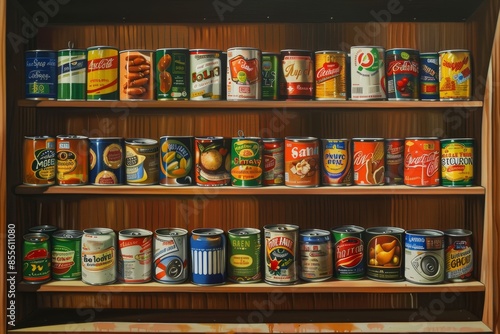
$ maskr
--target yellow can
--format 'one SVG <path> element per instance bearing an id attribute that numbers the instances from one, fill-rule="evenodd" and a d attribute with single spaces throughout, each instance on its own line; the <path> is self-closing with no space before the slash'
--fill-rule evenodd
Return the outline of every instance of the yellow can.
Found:
<path id="1" fill-rule="evenodd" d="M 341 51 L 317 51 L 315 54 L 315 96 L 316 100 L 346 100 L 347 95 L 346 92 L 346 53 Z"/>
<path id="2" fill-rule="evenodd" d="M 461 49 L 457 50 L 448 50 L 439 52 L 439 92 L 441 101 L 462 100 L 470 100 L 471 98 L 472 75 L 470 51 Z"/>
<path id="3" fill-rule="evenodd" d="M 107 46 L 95 46 L 87 49 L 88 53 L 87 72 L 87 100 L 118 100 L 118 50 L 115 48 Z"/>

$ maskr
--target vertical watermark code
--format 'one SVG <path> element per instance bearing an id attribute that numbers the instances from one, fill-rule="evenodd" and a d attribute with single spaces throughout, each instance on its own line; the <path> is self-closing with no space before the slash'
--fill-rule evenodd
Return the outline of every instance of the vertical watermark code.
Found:
<path id="1" fill-rule="evenodd" d="M 15 327 L 16 319 L 16 277 L 17 273 L 16 266 L 16 228 L 15 224 L 8 224 L 7 229 L 7 270 L 6 277 L 7 285 L 7 313 L 6 311 L 7 321 L 8 325 Z"/>

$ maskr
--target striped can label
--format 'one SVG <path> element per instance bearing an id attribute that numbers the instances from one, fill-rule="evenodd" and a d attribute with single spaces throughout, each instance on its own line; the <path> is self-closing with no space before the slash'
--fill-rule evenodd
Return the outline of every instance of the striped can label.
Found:
<path id="1" fill-rule="evenodd" d="M 118 72 L 119 64 L 118 51 L 116 48 L 105 46 L 96 46 L 87 49 L 87 100 L 118 100 Z"/>
<path id="2" fill-rule="evenodd" d="M 63 101 L 81 101 L 86 100 L 86 89 L 87 67 L 87 51 L 82 49 L 67 49 L 58 51 L 58 90 L 57 99 Z"/>
<path id="3" fill-rule="evenodd" d="M 223 230 L 214 228 L 200 228 L 192 230 L 191 243 L 191 259 L 192 283 L 199 285 L 215 285 L 224 284 L 226 279 L 226 238 Z"/>

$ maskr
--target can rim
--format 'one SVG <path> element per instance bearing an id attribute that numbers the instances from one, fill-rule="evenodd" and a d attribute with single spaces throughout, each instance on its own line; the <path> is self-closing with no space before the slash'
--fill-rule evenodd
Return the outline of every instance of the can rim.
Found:
<path id="1" fill-rule="evenodd" d="M 368 233 L 379 235 L 381 234 L 400 233 L 404 233 L 405 231 L 403 228 L 387 226 L 382 226 L 384 227 L 371 227 L 366 229 L 365 232 Z"/>
<path id="2" fill-rule="evenodd" d="M 261 55 L 273 55 L 278 56 L 281 54 L 276 52 L 270 52 L 266 51 L 261 53 L 263 54 Z"/>
<path id="3" fill-rule="evenodd" d="M 154 51 L 159 51 L 174 50 L 178 51 L 180 50 L 189 51 L 189 48 L 159 48 Z"/>
<path id="4" fill-rule="evenodd" d="M 320 54 L 331 53 L 342 54 L 347 55 L 347 52 L 339 50 L 318 50 L 320 51 L 315 51 L 315 54 Z"/>
<path id="5" fill-rule="evenodd" d="M 41 225 L 33 226 L 28 229 L 30 231 L 36 231 L 36 229 L 42 229 L 52 231 L 56 231 L 58 229 L 57 226 L 45 224 L 46 225 Z"/>
<path id="6" fill-rule="evenodd" d="M 48 235 L 44 233 L 29 233 L 22 236 L 25 241 L 34 242 L 42 242 L 46 241 L 50 239 L 49 235 Z M 35 238 L 40 238 L 39 240 Z"/>
<path id="7" fill-rule="evenodd" d="M 87 51 L 92 50 L 96 50 L 103 49 L 103 50 L 107 49 L 111 49 L 119 51 L 118 50 L 118 48 L 114 46 L 110 46 L 100 45 L 98 46 L 92 46 L 87 48 Z"/>
<path id="8" fill-rule="evenodd" d="M 29 52 L 53 52 L 57 53 L 57 51 L 56 50 L 44 49 L 36 49 L 32 50 L 27 50 L 26 49 L 25 54 Z"/>
<path id="9" fill-rule="evenodd" d="M 332 232 L 341 233 L 361 233 L 365 231 L 365 228 L 362 227 L 357 225 L 341 225 L 343 226 L 334 227 L 332 230 Z"/>
<path id="10" fill-rule="evenodd" d="M 52 236 L 54 238 L 65 239 L 74 240 L 78 239 L 82 237 L 84 233 L 80 230 L 59 230 L 55 232 L 54 232 Z M 74 235 L 75 236 L 67 237 L 70 235 Z"/>
<path id="11" fill-rule="evenodd" d="M 253 47 L 244 46 L 242 47 L 232 47 L 227 49 L 227 52 L 237 50 L 254 50 L 260 52 L 261 52 L 261 50 L 257 48 Z"/>
<path id="12" fill-rule="evenodd" d="M 185 229 L 179 228 L 159 228 L 154 231 L 155 235 L 159 236 L 178 236 L 187 235 L 188 233 L 189 232 Z M 179 234 L 173 235 L 170 233 L 163 233 L 167 231 L 171 231 L 170 232 L 176 231 L 180 233 L 177 233 Z"/>
<path id="13" fill-rule="evenodd" d="M 163 135 L 165 136 L 161 136 L 160 139 L 168 139 L 183 138 L 181 139 L 190 138 L 195 138 L 192 136 L 175 136 Z"/>
<path id="14" fill-rule="evenodd" d="M 223 235 L 224 233 L 225 232 L 221 229 L 217 228 L 198 228 L 193 230 L 190 232 L 194 235 L 205 236 L 214 236 Z"/>
<path id="15" fill-rule="evenodd" d="M 195 137 L 196 140 L 218 140 L 225 139 L 225 137 L 219 136 L 208 136 L 206 137 Z"/>
<path id="16" fill-rule="evenodd" d="M 442 231 L 433 229 L 413 229 L 411 230 L 406 230 L 405 233 L 406 235 L 417 236 L 440 237 L 444 236 L 444 234 Z"/>
<path id="17" fill-rule="evenodd" d="M 455 228 L 457 229 L 448 229 L 443 231 L 443 232 L 445 235 L 446 236 L 457 237 L 472 236 L 472 231 L 465 229 L 461 229 Z"/>
<path id="18" fill-rule="evenodd" d="M 79 135 L 74 135 L 68 134 L 70 135 L 57 135 L 56 138 L 59 139 L 66 139 L 64 140 L 73 139 L 86 139 L 88 140 L 89 138 L 85 136 Z"/>
<path id="19" fill-rule="evenodd" d="M 415 51 L 419 53 L 419 50 L 411 48 L 390 48 L 392 49 L 387 49 L 386 52 L 393 51 L 401 50 L 404 51 Z"/>
<path id="20" fill-rule="evenodd" d="M 378 45 L 361 45 L 359 46 L 351 46 L 351 50 L 358 48 L 376 48 L 384 50 L 386 49 L 382 46 Z"/>
<path id="21" fill-rule="evenodd" d="M 129 49 L 125 50 L 120 50 L 119 52 L 120 54 L 128 52 L 154 52 L 154 50 L 148 49 Z"/>
<path id="22" fill-rule="evenodd" d="M 423 55 L 436 55 L 437 57 L 438 53 L 439 52 L 424 52 L 419 54 L 422 56 Z"/>
<path id="23" fill-rule="evenodd" d="M 84 229 L 83 232 L 84 234 L 101 235 L 109 235 L 113 233 L 114 235 L 114 230 L 113 230 L 110 228 L 87 228 L 89 229 Z"/>
<path id="24" fill-rule="evenodd" d="M 284 49 L 280 51 L 280 53 L 289 52 L 302 52 L 312 54 L 312 51 L 311 50 L 301 49 Z"/>
<path id="25" fill-rule="evenodd" d="M 86 49 L 78 49 L 80 48 L 75 49 L 69 48 L 65 48 L 67 49 L 61 49 L 56 52 L 71 51 L 77 51 L 82 52 L 82 51 L 86 52 L 88 50 Z"/>
<path id="26" fill-rule="evenodd" d="M 129 139 L 125 139 L 125 143 L 129 145 L 156 145 L 158 144 L 157 140 L 148 138 L 127 138 Z"/>
<path id="27" fill-rule="evenodd" d="M 122 140 L 125 138 L 121 137 L 90 137 L 89 140 Z"/>
<path id="28" fill-rule="evenodd" d="M 132 237 L 132 238 L 136 237 L 140 238 L 139 237 L 151 236 L 153 233 L 154 232 L 145 229 L 137 228 L 128 228 L 130 229 L 126 229 L 119 231 L 119 236 Z"/>
<path id="29" fill-rule="evenodd" d="M 215 53 L 222 53 L 222 50 L 218 49 L 189 49 L 189 52 L 198 52 Z"/>
<path id="30" fill-rule="evenodd" d="M 42 135 L 38 136 L 24 136 L 25 139 L 55 139 L 55 138 L 48 135 Z"/>
<path id="31" fill-rule="evenodd" d="M 228 230 L 228 234 L 236 236 L 238 236 L 253 235 L 260 234 L 261 231 L 259 229 L 255 228 L 235 228 Z M 242 234 L 237 232 L 247 232 L 249 233 Z"/>
<path id="32" fill-rule="evenodd" d="M 474 141 L 474 138 L 467 138 L 463 137 L 465 138 L 448 138 L 440 139 L 441 142 L 450 141 L 450 142 L 459 141 Z"/>
<path id="33" fill-rule="evenodd" d="M 311 229 L 300 230 L 299 235 L 302 236 L 310 237 L 317 236 L 322 237 L 326 236 L 330 236 L 330 232 L 326 230 L 322 229 L 313 229 L 315 228 Z"/>
<path id="34" fill-rule="evenodd" d="M 298 225 L 288 224 L 269 224 L 271 225 L 266 225 L 264 226 L 264 230 L 273 231 L 293 231 L 299 230 L 299 226 Z M 284 228 L 281 230 L 280 229 L 280 228 Z"/>
<path id="35" fill-rule="evenodd" d="M 311 137 L 291 136 L 287 136 L 286 135 L 285 140 L 287 140 L 295 142 L 310 141 L 314 141 L 318 139 L 317 137 Z"/>
<path id="36" fill-rule="evenodd" d="M 352 141 L 371 142 L 375 142 L 384 141 L 384 138 L 380 137 L 372 137 L 374 138 L 366 137 L 367 138 L 361 137 L 355 137 L 357 138 L 352 138 Z"/>
<path id="37" fill-rule="evenodd" d="M 451 52 L 465 52 L 470 53 L 470 50 L 464 49 L 450 49 L 446 50 L 442 50 L 437 53 L 439 54 Z"/>
<path id="38" fill-rule="evenodd" d="M 324 142 L 327 141 L 349 141 L 352 139 L 346 138 L 323 138 L 320 140 Z"/>
<path id="39" fill-rule="evenodd" d="M 406 137 L 405 140 L 439 140 L 439 137 Z"/>

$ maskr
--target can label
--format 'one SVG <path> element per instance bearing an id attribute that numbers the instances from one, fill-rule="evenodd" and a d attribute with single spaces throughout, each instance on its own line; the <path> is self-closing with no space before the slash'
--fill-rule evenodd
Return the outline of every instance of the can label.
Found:
<path id="1" fill-rule="evenodd" d="M 57 52 L 50 50 L 31 50 L 25 52 L 25 91 L 26 99 L 42 99 L 55 100 L 57 96 Z"/>
<path id="2" fill-rule="evenodd" d="M 374 47 L 370 46 L 364 47 L 358 47 L 354 46 L 350 48 L 351 60 L 351 96 L 352 100 L 377 100 L 386 98 L 385 85 L 385 67 L 384 56 L 385 50 L 380 47 Z"/>
<path id="3" fill-rule="evenodd" d="M 311 230 L 304 230 L 300 232 L 300 239 L 299 239 L 301 262 L 300 279 L 307 281 L 323 281 L 333 277 L 333 264 L 332 243 L 330 234 L 331 233 L 325 230 L 313 229 Z"/>
<path id="4" fill-rule="evenodd" d="M 336 51 L 318 51 L 315 55 L 315 94 L 316 100 L 346 100 L 347 96 L 346 91 L 346 55 L 344 52 Z"/>
<path id="5" fill-rule="evenodd" d="M 322 178 L 322 184 L 325 185 L 337 186 L 352 185 L 353 181 L 351 146 L 351 141 L 348 139 L 322 139 L 323 152 L 322 171 L 323 171 Z"/>
<path id="6" fill-rule="evenodd" d="M 263 182 L 264 186 L 280 185 L 284 185 L 284 142 L 282 139 L 266 138 L 263 141 L 263 157 L 264 161 Z"/>
<path id="7" fill-rule="evenodd" d="M 137 100 L 154 100 L 154 69 L 151 65 L 154 61 L 154 52 L 150 50 L 127 50 L 125 51 L 120 51 L 120 69 L 119 74 L 120 100 L 124 101 Z"/>
<path id="8" fill-rule="evenodd" d="M 81 268 L 81 240 L 83 233 L 82 231 L 72 230 L 60 230 L 53 234 L 52 241 L 52 265 L 51 263 L 52 270 L 52 278 L 58 280 L 80 280 L 82 275 Z"/>
<path id="9" fill-rule="evenodd" d="M 281 61 L 280 94 L 282 98 L 289 99 L 313 99 L 314 95 L 314 60 L 310 51 L 300 50 L 281 50 Z"/>
<path id="10" fill-rule="evenodd" d="M 216 285 L 225 283 L 226 275 L 226 239 L 222 230 L 218 229 L 203 228 L 193 230 L 191 238 L 191 258 L 192 280 L 193 284 L 206 285 Z"/>
<path id="11" fill-rule="evenodd" d="M 279 96 L 279 54 L 262 53 L 262 100 L 278 100 Z"/>
<path id="12" fill-rule="evenodd" d="M 249 48 L 232 48 L 227 51 L 227 100 L 261 100 L 261 54 L 260 50 Z"/>
<path id="13" fill-rule="evenodd" d="M 297 261 L 298 249 L 298 226 L 285 224 L 278 224 L 276 225 L 269 225 L 264 227 L 265 235 L 265 282 L 272 284 L 295 284 L 298 280 L 298 265 Z"/>
<path id="14" fill-rule="evenodd" d="M 114 283 L 116 280 L 117 269 L 116 254 L 116 236 L 113 230 L 106 228 L 92 228 L 83 231 L 82 242 L 82 249 L 81 253 L 82 259 L 82 281 L 87 284 L 96 285 L 100 285 Z"/>
<path id="15" fill-rule="evenodd" d="M 439 100 L 439 58 L 438 53 L 420 53 L 420 100 Z"/>
<path id="16" fill-rule="evenodd" d="M 363 278 L 365 274 L 365 263 L 363 234 L 364 230 L 362 227 L 351 225 L 347 225 L 338 227 L 332 230 L 333 237 L 335 242 L 334 249 L 335 260 L 334 261 L 334 270 L 336 278 L 342 280 L 354 280 Z"/>
<path id="17" fill-rule="evenodd" d="M 56 168 L 56 143 L 54 138 L 46 136 L 37 136 L 35 137 L 25 137 L 23 154 L 24 160 L 24 164 L 23 183 L 27 185 L 42 186 L 47 186 L 55 184 Z"/>
<path id="18" fill-rule="evenodd" d="M 444 233 L 436 230 L 411 230 L 405 232 L 405 278 L 411 282 L 423 284 L 429 284 L 442 283 L 445 277 L 444 256 Z"/>
<path id="19" fill-rule="evenodd" d="M 441 184 L 444 186 L 473 186 L 474 177 L 473 168 L 474 170 L 473 149 L 474 143 L 473 139 L 443 139 L 441 142 Z"/>
<path id="20" fill-rule="evenodd" d="M 87 100 L 118 100 L 118 64 L 119 60 L 118 55 L 118 50 L 110 47 L 93 47 L 87 49 L 88 53 L 87 58 Z"/>
<path id="21" fill-rule="evenodd" d="M 196 157 L 195 176 L 196 184 L 200 186 L 223 186 L 230 185 L 231 179 L 231 155 L 229 154 L 229 141 L 221 137 L 199 137 L 195 139 L 195 159 Z"/>
<path id="22" fill-rule="evenodd" d="M 132 185 L 145 185 L 158 184 L 159 180 L 159 167 L 158 154 L 159 148 L 156 140 L 150 139 L 128 139 L 125 141 L 126 149 L 125 165 L 127 184 Z"/>
<path id="23" fill-rule="evenodd" d="M 417 50 L 407 49 L 393 49 L 391 50 L 387 50 L 385 55 L 386 59 L 387 96 L 389 100 L 419 100 L 419 53 Z"/>
<path id="24" fill-rule="evenodd" d="M 86 87 L 87 65 L 87 50 L 66 49 L 68 50 L 60 50 L 58 53 L 58 80 L 57 99 L 65 101 L 81 101 L 86 100 Z"/>
<path id="25" fill-rule="evenodd" d="M 89 169 L 89 143 L 87 137 L 73 135 L 67 136 L 61 135 L 56 137 L 56 160 L 57 182 L 60 185 L 84 185 L 88 183 Z"/>
<path id="26" fill-rule="evenodd" d="M 170 228 L 168 229 L 159 229 L 155 231 L 154 246 L 154 272 L 153 277 L 155 281 L 162 283 L 183 283 L 188 277 L 188 245 L 187 230 L 178 228 Z"/>
<path id="27" fill-rule="evenodd" d="M 440 159 L 440 143 L 438 139 L 434 137 L 427 138 L 407 138 L 405 141 L 404 176 L 404 181 L 405 185 L 416 186 L 438 186 L 440 183 L 439 167 Z"/>
<path id="28" fill-rule="evenodd" d="M 222 52 L 218 50 L 190 50 L 190 65 L 191 79 L 190 100 L 221 100 L 222 81 L 221 78 L 222 73 L 222 65 L 220 57 Z"/>
<path id="29" fill-rule="evenodd" d="M 174 49 L 159 49 L 155 51 L 156 77 L 156 95 L 158 100 L 189 100 L 189 70 L 188 66 L 189 56 L 189 49 L 172 48 Z"/>
<path id="30" fill-rule="evenodd" d="M 404 280 L 404 272 L 403 257 L 404 243 L 403 229 L 391 227 L 366 228 L 366 251 L 367 277 L 375 280 L 388 281 L 399 281 Z"/>
<path id="31" fill-rule="evenodd" d="M 118 268 L 119 280 L 125 283 L 140 283 L 149 282 L 151 279 L 152 257 L 152 232 L 150 231 L 136 228 L 136 229 L 121 230 L 119 234 L 119 247 Z"/>
<path id="32" fill-rule="evenodd" d="M 392 185 L 398 185 L 404 183 L 404 155 L 405 141 L 402 139 L 385 139 L 385 156 L 386 160 L 385 169 L 385 184 Z"/>
<path id="33" fill-rule="evenodd" d="M 124 162 L 125 158 L 124 149 L 124 142 L 123 138 L 90 138 L 89 162 L 90 164 L 90 183 L 96 185 L 119 185 L 125 183 L 125 173 Z"/>
<path id="34" fill-rule="evenodd" d="M 470 52 L 467 50 L 449 50 L 439 52 L 439 94 L 441 100 L 470 100 L 471 98 L 472 72 L 471 67 Z"/>
<path id="35" fill-rule="evenodd" d="M 193 143 L 194 137 L 174 137 L 164 136 L 160 138 L 160 145 L 161 149 L 160 154 L 160 184 L 169 186 L 170 185 L 175 186 L 192 185 L 192 173 L 194 161 L 193 153 Z"/>
<path id="36" fill-rule="evenodd" d="M 444 231 L 446 243 L 445 248 L 445 254 L 446 280 L 453 282 L 463 282 L 469 280 L 473 274 L 473 253 L 471 241 L 472 237 L 472 232 L 467 230 L 459 229 L 453 229 Z"/>
<path id="37" fill-rule="evenodd" d="M 51 277 L 51 267 L 50 244 L 49 236 L 42 233 L 29 233 L 24 236 L 23 249 L 23 280 L 28 283 L 35 284 L 40 284 L 49 281 Z"/>
<path id="38" fill-rule="evenodd" d="M 285 185 L 295 187 L 314 187 L 319 186 L 320 175 L 319 152 L 319 143 L 316 137 L 285 137 Z"/>
<path id="39" fill-rule="evenodd" d="M 247 187 L 260 186 L 262 185 L 262 151 L 263 147 L 261 138 L 250 137 L 232 138 L 231 155 L 231 182 L 233 186 L 243 186 Z"/>
<path id="40" fill-rule="evenodd" d="M 353 160 L 354 182 L 355 185 L 384 185 L 385 163 L 384 140 L 381 138 L 365 138 L 367 139 L 353 138 Z"/>
<path id="41" fill-rule="evenodd" d="M 228 279 L 237 283 L 249 283 L 261 281 L 262 276 L 260 267 L 261 261 L 261 237 L 260 230 L 251 228 L 236 228 L 228 231 Z"/>

